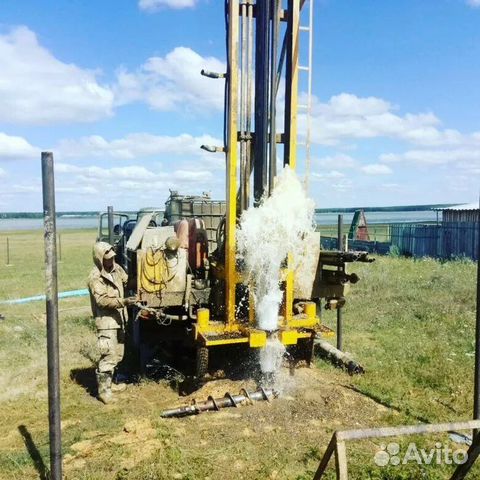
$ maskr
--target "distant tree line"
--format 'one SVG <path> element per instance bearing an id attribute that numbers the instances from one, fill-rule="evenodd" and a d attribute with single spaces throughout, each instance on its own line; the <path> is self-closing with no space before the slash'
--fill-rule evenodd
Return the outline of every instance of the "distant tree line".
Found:
<path id="1" fill-rule="evenodd" d="M 30 219 L 39 219 L 43 218 L 43 212 L 0 212 L 0 219 L 19 219 L 23 218 Z M 88 212 L 57 212 L 57 218 L 64 217 L 93 217 L 98 216 L 99 212 L 97 211 L 92 211 Z"/>
<path id="2" fill-rule="evenodd" d="M 366 212 L 397 212 L 420 211 L 428 211 L 434 208 L 447 208 L 458 204 L 433 204 L 431 205 L 418 205 L 398 206 L 376 207 L 361 207 L 339 208 L 323 208 L 314 210 L 318 213 L 353 213 L 357 210 L 363 210 Z"/>
<path id="3" fill-rule="evenodd" d="M 364 210 L 366 212 L 396 212 L 419 211 L 427 211 L 436 208 L 445 208 L 453 206 L 458 204 L 434 204 L 430 205 L 418 205 L 398 206 L 376 207 L 361 207 L 339 208 L 323 208 L 314 210 L 318 213 L 352 213 L 360 209 Z M 43 212 L 0 212 L 0 219 L 18 219 L 22 218 L 35 219 L 43 218 Z M 93 217 L 98 216 L 100 212 L 96 211 L 74 212 L 76 211 L 68 211 L 64 212 L 57 212 L 57 218 L 64 217 Z"/>

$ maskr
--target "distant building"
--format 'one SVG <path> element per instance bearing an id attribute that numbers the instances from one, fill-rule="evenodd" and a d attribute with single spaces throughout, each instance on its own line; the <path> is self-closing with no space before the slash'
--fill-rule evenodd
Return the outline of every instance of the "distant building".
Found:
<path id="1" fill-rule="evenodd" d="M 442 213 L 442 223 L 459 222 L 463 222 L 478 223 L 480 220 L 480 209 L 478 203 L 472 203 L 470 204 L 464 204 L 445 208 L 433 209 L 437 211 L 437 215 L 440 210 Z"/>

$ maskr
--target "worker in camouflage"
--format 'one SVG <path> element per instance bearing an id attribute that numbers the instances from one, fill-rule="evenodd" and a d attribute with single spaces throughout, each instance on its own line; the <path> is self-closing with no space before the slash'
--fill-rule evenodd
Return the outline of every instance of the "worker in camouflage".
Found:
<path id="1" fill-rule="evenodd" d="M 124 298 L 124 290 L 128 277 L 122 267 L 115 263 L 115 252 L 112 246 L 105 242 L 98 242 L 94 245 L 93 252 L 94 267 L 89 275 L 88 284 L 91 300 L 92 312 L 95 319 L 97 331 L 97 344 L 100 355 L 96 372 L 99 400 L 106 404 L 117 400 L 112 396 L 112 391 L 120 391 L 126 388 L 126 384 L 112 384 L 115 369 L 123 358 L 125 339 L 125 327 L 128 316 L 126 307 L 135 303 L 135 297 Z"/>

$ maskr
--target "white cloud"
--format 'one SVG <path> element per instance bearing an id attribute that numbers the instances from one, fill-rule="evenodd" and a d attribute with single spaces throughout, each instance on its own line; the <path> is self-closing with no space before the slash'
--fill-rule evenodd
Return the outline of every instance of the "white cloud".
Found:
<path id="1" fill-rule="evenodd" d="M 84 178 L 95 179 L 99 181 L 103 181 L 107 179 L 126 179 L 135 178 L 139 180 L 148 180 L 156 178 L 157 175 L 142 166 L 137 166 L 115 167 L 108 169 L 96 166 L 91 166 L 83 167 L 71 164 L 61 163 L 56 164 L 56 172 L 60 173 L 81 175 Z"/>
<path id="2" fill-rule="evenodd" d="M 379 188 L 384 191 L 391 192 L 399 192 L 403 191 L 403 187 L 400 184 L 396 183 L 382 183 Z"/>
<path id="3" fill-rule="evenodd" d="M 312 143 L 324 145 L 336 145 L 347 139 L 365 139 L 382 137 L 405 141 L 412 144 L 424 146 L 450 146 L 459 145 L 466 141 L 473 141 L 476 135 L 466 136 L 454 129 L 440 129 L 440 121 L 432 112 L 400 115 L 394 113 L 395 108 L 388 102 L 376 97 L 361 98 L 349 93 L 342 93 L 333 97 L 326 103 L 320 102 L 316 96 L 312 97 L 312 112 L 311 119 Z M 305 132 L 306 122 L 305 114 L 299 114 L 299 128 L 301 132 Z M 305 99 L 302 94 L 300 103 L 305 103 Z"/>
<path id="4" fill-rule="evenodd" d="M 347 192 L 351 192 L 352 189 L 354 184 L 352 180 L 348 179 L 342 179 L 337 182 L 332 182 L 334 183 L 329 184 L 330 186 L 334 191 L 342 193 Z"/>
<path id="5" fill-rule="evenodd" d="M 106 168 L 95 166 L 81 166 L 65 163 L 58 163 L 56 167 L 57 179 L 57 190 L 61 193 L 76 194 L 81 192 L 87 195 L 98 193 L 105 199 L 115 199 L 125 205 L 131 204 L 129 208 L 138 208 L 139 195 L 146 202 L 150 204 L 162 204 L 168 196 L 169 188 L 191 194 L 199 194 L 208 187 L 218 183 L 216 178 L 210 171 L 203 169 L 199 166 L 194 170 L 188 170 L 180 166 L 176 169 L 166 170 L 155 168 L 149 168 L 139 165 L 131 165 L 123 167 Z"/>
<path id="6" fill-rule="evenodd" d="M 162 57 L 151 57 L 135 71 L 119 69 L 113 86 L 102 85 L 98 80 L 98 72 L 60 61 L 40 43 L 35 33 L 26 27 L 18 27 L 0 36 L 0 57 L 2 61 L 2 78 L 0 82 L 0 122 L 40 125 L 58 123 L 92 122 L 113 115 L 115 107 L 135 102 L 143 102 L 154 110 L 199 112 L 222 111 L 223 105 L 224 81 L 209 79 L 200 75 L 202 69 L 219 72 L 226 72 L 226 63 L 214 57 L 204 57 L 188 47 L 177 47 Z M 162 4 L 172 7 L 193 6 L 193 0 L 176 1 L 171 0 Z M 163 3 L 150 1 L 144 4 Z"/>
<path id="7" fill-rule="evenodd" d="M 41 186 L 39 182 L 35 182 L 35 184 L 14 184 L 8 187 L 8 194 L 30 194 L 30 193 L 39 195 L 41 191 Z"/>
<path id="8" fill-rule="evenodd" d="M 130 72 L 124 69 L 118 72 L 115 89 L 117 106 L 133 102 L 144 102 L 153 109 L 164 111 L 181 110 L 201 112 L 207 113 L 212 110 L 219 111 L 223 110 L 224 81 L 210 79 L 199 75 L 202 69 L 221 73 L 226 71 L 226 63 L 214 57 L 203 57 L 190 48 L 178 47 L 163 57 L 150 57 L 136 72 Z"/>
<path id="9" fill-rule="evenodd" d="M 480 0 L 467 0 L 466 4 L 474 8 L 480 7 Z"/>
<path id="10" fill-rule="evenodd" d="M 72 185 L 70 186 L 56 186 L 55 191 L 58 193 L 66 193 L 70 195 L 94 195 L 100 193 L 99 189 L 92 186 L 84 186 Z"/>
<path id="11" fill-rule="evenodd" d="M 357 167 L 358 161 L 346 154 L 339 153 L 332 155 L 323 157 L 319 159 L 314 160 L 313 164 L 322 168 L 347 169 L 351 169 Z"/>
<path id="12" fill-rule="evenodd" d="M 165 171 L 161 171 L 150 169 L 139 165 L 135 165 L 120 167 L 105 168 L 96 166 L 80 166 L 64 163 L 58 163 L 56 166 L 56 172 L 60 174 L 66 174 L 76 176 L 78 180 L 103 184 L 107 181 L 114 182 L 122 181 L 129 182 L 134 182 L 143 185 L 143 188 L 151 188 L 152 184 L 159 181 L 167 183 L 182 182 L 186 183 L 207 180 L 212 178 L 213 174 L 209 171 L 198 169 L 194 171 L 186 170 L 182 168 Z"/>
<path id="13" fill-rule="evenodd" d="M 55 149 L 62 158 L 109 157 L 119 159 L 131 159 L 165 154 L 180 155 L 207 155 L 200 147 L 203 144 L 222 146 L 223 141 L 208 135 L 194 137 L 188 134 L 183 134 L 176 136 L 162 136 L 145 133 L 133 133 L 119 139 L 108 140 L 98 135 L 84 137 L 77 140 L 61 140 Z"/>
<path id="14" fill-rule="evenodd" d="M 361 98 L 351 94 L 343 93 L 339 95 L 331 97 L 329 104 L 332 114 L 340 116 L 355 116 L 378 115 L 388 112 L 391 108 L 390 103 L 382 99 L 375 97 L 371 97 Z"/>
<path id="15" fill-rule="evenodd" d="M 17 136 L 10 136 L 4 133 L 0 132 L 0 162 L 7 161 L 29 159 L 40 156 L 40 149 L 37 148 L 29 144 L 24 138 Z"/>
<path id="16" fill-rule="evenodd" d="M 113 93 L 109 88 L 99 84 L 94 71 L 83 69 L 73 64 L 67 64 L 57 59 L 45 48 L 40 45 L 34 32 L 25 27 L 16 27 L 6 34 L 0 36 L 0 55 L 2 67 L 0 86 L 0 121 L 8 123 L 43 124 L 66 122 L 85 122 L 94 121 L 112 115 Z"/>
<path id="17" fill-rule="evenodd" d="M 405 162 L 426 166 L 454 164 L 458 166 L 473 170 L 480 170 L 480 148 L 469 147 L 467 146 L 459 149 L 436 150 L 426 149 L 410 150 L 400 154 L 384 154 L 380 156 L 379 160 L 386 163 Z"/>
<path id="18" fill-rule="evenodd" d="M 320 173 L 314 172 L 310 175 L 314 178 L 322 180 L 337 179 L 345 177 L 345 174 L 341 172 L 334 170 L 333 170 L 326 173 Z"/>
<path id="19" fill-rule="evenodd" d="M 357 160 L 348 155 L 339 153 L 329 156 L 323 157 L 313 161 L 313 167 L 312 178 L 321 181 L 342 179 L 361 173 L 368 175 L 388 175 L 393 173 L 392 169 L 388 166 L 380 163 L 363 165 Z M 343 181 L 338 184 L 343 185 Z M 334 170 L 328 170 L 332 168 Z"/>
<path id="20" fill-rule="evenodd" d="M 367 164 L 369 165 L 362 166 L 361 169 L 362 172 L 368 175 L 388 175 L 393 173 L 392 169 L 386 165 L 380 164 Z"/>
<path id="21" fill-rule="evenodd" d="M 195 6 L 197 2 L 196 0 L 139 0 L 138 6 L 141 10 L 149 12 L 155 12 L 163 8 L 181 9 L 186 8 L 190 8 Z"/>
<path id="22" fill-rule="evenodd" d="M 7 176 L 7 172 L 4 169 L 0 168 L 0 178 L 5 178 Z"/>

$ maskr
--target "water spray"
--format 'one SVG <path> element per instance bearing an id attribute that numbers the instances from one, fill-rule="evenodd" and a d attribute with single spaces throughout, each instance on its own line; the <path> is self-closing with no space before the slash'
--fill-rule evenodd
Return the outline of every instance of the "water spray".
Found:
<path id="1" fill-rule="evenodd" d="M 306 196 L 304 189 L 295 173 L 287 166 L 276 178 L 276 184 L 270 196 L 265 198 L 259 207 L 249 209 L 243 212 L 237 234 L 239 256 L 245 267 L 255 306 L 256 327 L 268 333 L 266 345 L 259 353 L 260 368 L 267 382 L 274 381 L 275 375 L 281 366 L 286 349 L 279 339 L 279 312 L 285 293 L 281 290 L 282 276 L 286 258 L 290 255 L 294 262 L 298 262 L 303 255 L 309 236 L 314 233 L 314 202 Z M 295 269 L 295 263 L 288 266 Z"/>

